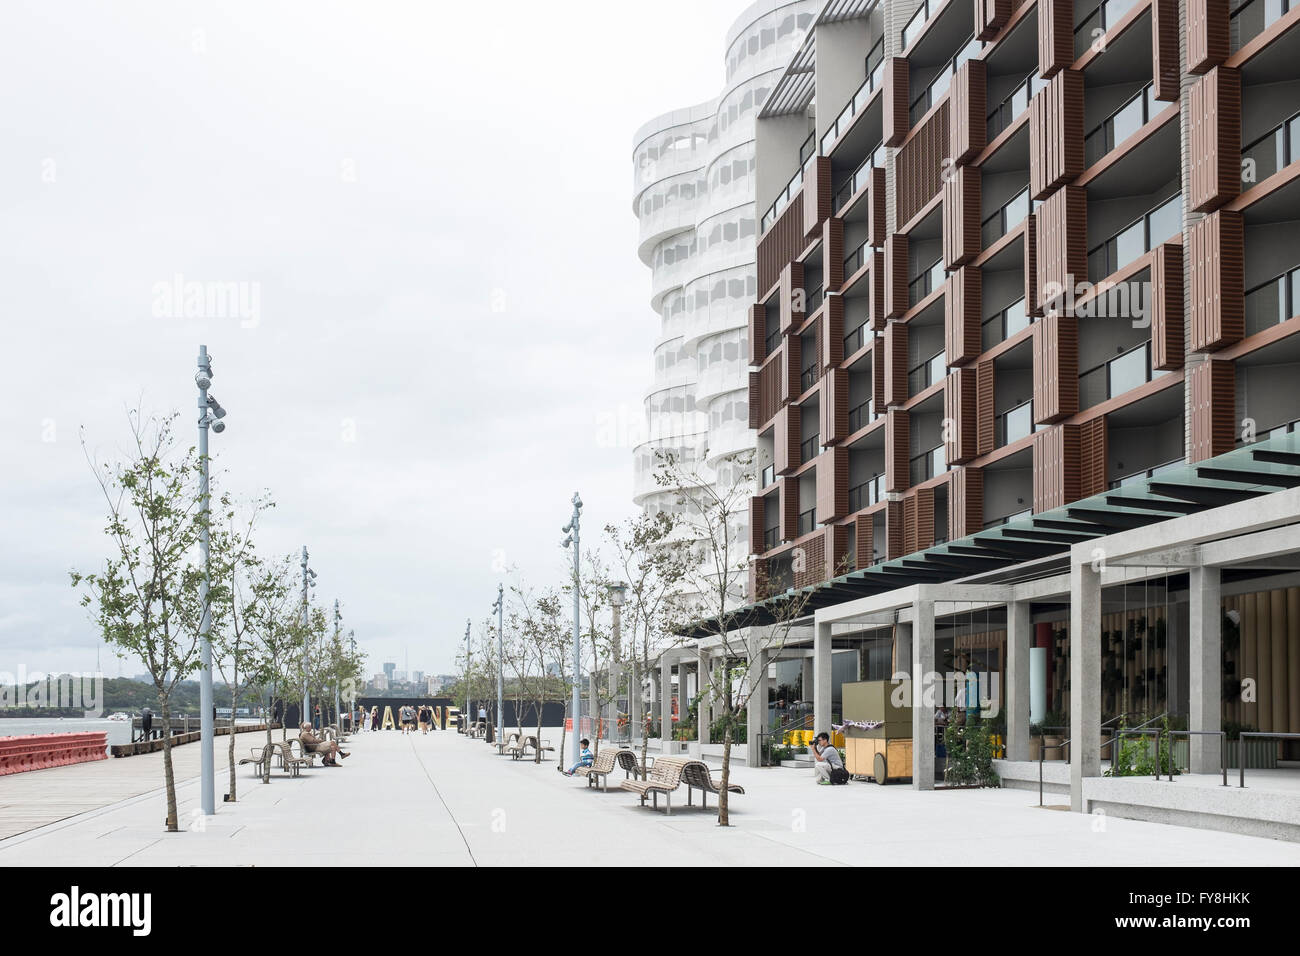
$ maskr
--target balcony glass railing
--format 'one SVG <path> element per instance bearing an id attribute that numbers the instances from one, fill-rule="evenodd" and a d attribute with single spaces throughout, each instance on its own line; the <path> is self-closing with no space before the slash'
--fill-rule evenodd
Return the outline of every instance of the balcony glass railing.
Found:
<path id="1" fill-rule="evenodd" d="M 946 275 L 941 257 L 909 283 L 909 306 L 914 306 L 928 296 L 943 283 Z"/>
<path id="2" fill-rule="evenodd" d="M 886 156 L 884 146 L 878 146 L 859 166 L 854 172 L 839 188 L 836 193 L 833 201 L 834 211 L 838 212 L 843 206 L 867 184 L 869 171 L 874 168 L 885 168 Z"/>
<path id="3" fill-rule="evenodd" d="M 1035 430 L 1033 419 L 1033 401 L 1027 401 L 999 415 L 995 420 L 995 447 L 1002 447 L 1013 443 L 1032 434 Z"/>
<path id="4" fill-rule="evenodd" d="M 983 221 L 981 228 L 982 247 L 987 249 L 1025 219 L 1031 210 L 1031 205 L 1028 186 L 1014 196 L 1005 204 Z"/>
<path id="5" fill-rule="evenodd" d="M 819 285 L 806 291 L 805 300 L 805 314 L 810 315 L 816 311 L 822 303 L 824 298 L 824 285 Z"/>
<path id="6" fill-rule="evenodd" d="M 765 344 L 766 354 L 770 355 L 779 347 L 781 338 L 779 324 L 773 323 L 773 327 L 768 330 L 765 339 Z"/>
<path id="7" fill-rule="evenodd" d="M 1109 487 L 1113 489 L 1140 482 L 1145 479 L 1156 477 L 1162 474 L 1182 467 L 1185 459 L 1179 458 L 1147 469 L 1134 472 L 1110 482 Z"/>
<path id="8" fill-rule="evenodd" d="M 1137 4 L 1138 0 L 1103 0 L 1092 13 L 1074 28 L 1074 54 L 1076 59 L 1086 51 L 1094 41 L 1122 19 L 1125 14 Z"/>
<path id="9" fill-rule="evenodd" d="M 908 381 L 909 385 L 909 396 L 917 394 L 943 378 L 946 374 L 946 352 L 940 351 L 909 371 Z"/>
<path id="10" fill-rule="evenodd" d="M 905 52 L 922 30 L 930 16 L 932 3 L 936 6 L 943 0 L 924 0 L 903 28 L 900 34 L 901 50 Z"/>
<path id="11" fill-rule="evenodd" d="M 819 377 L 819 367 L 816 363 L 801 371 L 800 380 L 800 393 L 806 392 L 815 385 Z"/>
<path id="12" fill-rule="evenodd" d="M 883 37 L 866 57 L 866 78 L 822 138 L 821 143 L 821 155 L 828 155 L 837 140 L 850 125 L 852 120 L 862 109 L 883 78 Z"/>
<path id="13" fill-rule="evenodd" d="M 1268 178 L 1300 158 L 1300 113 L 1297 113 L 1245 147 L 1242 152 L 1243 166 L 1243 179 L 1250 183 L 1258 183 Z"/>
<path id="14" fill-rule="evenodd" d="M 868 252 L 868 245 L 865 239 L 844 259 L 844 275 L 846 279 L 852 276 L 866 264 Z"/>
<path id="15" fill-rule="evenodd" d="M 1125 101 L 1122 105 L 1095 127 L 1085 137 L 1085 165 L 1090 167 L 1139 130 L 1153 117 L 1159 108 L 1154 96 L 1154 86 L 1149 84 Z"/>
<path id="16" fill-rule="evenodd" d="M 1081 374 L 1079 380 L 1079 408 L 1085 409 L 1122 394 L 1152 379 L 1150 352 L 1150 341 L 1141 344 Z"/>
<path id="17" fill-rule="evenodd" d="M 972 35 L 954 57 L 947 62 L 927 87 L 912 102 L 909 113 L 910 124 L 914 125 L 947 91 L 953 77 L 963 64 L 982 50 L 983 42 Z"/>
<path id="18" fill-rule="evenodd" d="M 773 464 L 768 464 L 761 472 L 760 487 L 767 487 L 771 485 L 775 482 L 775 472 Z"/>
<path id="19" fill-rule="evenodd" d="M 1245 0 L 1245 2 L 1237 4 L 1230 14 L 1230 49 L 1234 53 L 1269 27 L 1294 7 L 1298 0 Z"/>
<path id="20" fill-rule="evenodd" d="M 912 485 L 916 485 L 945 472 L 947 468 L 945 446 L 941 444 L 911 459 L 910 464 L 910 477 Z"/>
<path id="21" fill-rule="evenodd" d="M 855 353 L 859 350 L 866 344 L 868 324 L 864 321 L 861 325 L 850 331 L 845 335 L 844 342 L 844 354 L 846 357 Z"/>
<path id="22" fill-rule="evenodd" d="M 1114 273 L 1181 231 L 1181 193 L 1176 193 L 1140 218 L 1088 252 L 1088 279 L 1095 283 Z"/>
<path id="23" fill-rule="evenodd" d="M 1032 508 L 1015 513 L 990 519 L 984 522 L 983 527 L 986 530 L 1007 524 L 1022 518 L 1027 518 L 1033 515 Z"/>
<path id="24" fill-rule="evenodd" d="M 764 214 L 760 226 L 760 233 L 766 232 L 793 197 L 801 187 L 805 169 L 810 161 L 815 155 L 815 132 L 809 135 L 800 147 L 800 165 L 784 188 Z"/>
<path id="25" fill-rule="evenodd" d="M 810 533 L 815 529 L 815 509 L 810 509 L 799 514 L 798 519 L 798 535 L 802 535 Z"/>
<path id="26" fill-rule="evenodd" d="M 816 457 L 820 452 L 820 434 L 814 434 L 802 441 L 800 447 L 801 463 L 806 463 Z"/>
<path id="27" fill-rule="evenodd" d="M 870 399 L 855 406 L 849 410 L 848 421 L 848 429 L 851 434 L 864 427 L 876 418 L 875 412 L 874 399 Z"/>
<path id="28" fill-rule="evenodd" d="M 1032 323 L 1034 317 L 1027 315 L 1025 308 L 1025 300 L 1021 298 L 984 321 L 984 331 L 983 342 L 986 349 L 1010 338 Z"/>
<path id="29" fill-rule="evenodd" d="M 765 551 L 769 551 L 775 548 L 779 541 L 779 527 L 765 528 L 763 542 Z"/>
<path id="30" fill-rule="evenodd" d="M 884 499 L 884 484 L 885 478 L 884 474 L 879 474 L 868 480 L 849 489 L 849 512 L 854 513 L 877 504 Z"/>
<path id="31" fill-rule="evenodd" d="M 1012 124 L 1017 117 L 1027 109 L 1030 101 L 1037 92 L 1046 86 L 1046 82 L 1041 80 L 1036 69 L 1028 74 L 1007 96 L 987 114 L 987 139 L 990 143 L 998 135 Z"/>
<path id="32" fill-rule="evenodd" d="M 1245 295 L 1245 334 L 1251 335 L 1290 319 L 1300 312 L 1300 266 L 1248 290 Z"/>

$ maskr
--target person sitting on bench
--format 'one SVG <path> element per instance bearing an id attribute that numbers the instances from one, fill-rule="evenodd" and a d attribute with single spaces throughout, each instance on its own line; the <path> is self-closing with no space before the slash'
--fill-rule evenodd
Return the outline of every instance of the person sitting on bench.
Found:
<path id="1" fill-rule="evenodd" d="M 300 726 L 300 741 L 305 751 L 322 754 L 322 762 L 324 766 L 339 766 L 335 757 L 347 758 L 350 754 L 340 750 L 337 740 L 323 740 L 313 735 L 311 724 L 304 721 Z"/>
<path id="2" fill-rule="evenodd" d="M 586 738 L 582 738 L 580 742 L 582 749 L 580 753 L 578 762 L 576 763 L 566 771 L 559 767 L 557 769 L 569 776 L 573 776 L 579 767 L 590 766 L 594 764 L 595 758 L 590 746 L 590 741 Z"/>

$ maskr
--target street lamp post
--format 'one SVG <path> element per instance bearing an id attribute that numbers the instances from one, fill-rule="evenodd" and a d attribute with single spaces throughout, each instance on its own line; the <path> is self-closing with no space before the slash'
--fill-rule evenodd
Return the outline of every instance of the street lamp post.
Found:
<path id="1" fill-rule="evenodd" d="M 340 690 L 338 680 L 338 676 L 336 673 L 334 686 L 335 708 L 335 720 L 341 734 L 343 722 L 341 718 L 340 699 Z M 339 601 L 336 597 L 334 604 L 334 634 L 335 644 L 338 645 L 340 632 L 341 620 Z"/>
<path id="2" fill-rule="evenodd" d="M 466 649 L 466 661 L 465 694 L 466 699 L 465 712 L 465 723 L 468 728 L 471 719 L 470 714 L 470 686 L 471 666 L 470 645 L 471 623 L 468 618 L 465 635 Z"/>
<path id="3" fill-rule="evenodd" d="M 308 561 L 309 557 L 307 548 L 303 545 L 301 558 L 302 580 L 302 622 L 304 639 L 303 660 L 303 688 L 302 709 L 299 722 L 310 721 L 310 699 L 307 675 L 307 659 L 306 636 L 309 625 L 309 587 L 315 587 L 316 574 L 309 566 Z"/>
<path id="4" fill-rule="evenodd" d="M 582 503 L 579 493 L 575 492 L 572 498 L 573 510 L 570 520 L 561 530 L 568 535 L 564 542 L 565 547 L 573 546 L 573 590 L 574 620 L 573 626 L 574 666 L 571 699 L 572 721 L 571 742 L 573 759 L 577 759 L 580 752 L 579 744 L 580 736 L 579 726 L 581 659 L 580 624 L 580 522 Z"/>
<path id="5" fill-rule="evenodd" d="M 198 390 L 198 425 L 201 511 L 200 538 L 204 575 L 200 588 L 201 605 L 200 651 L 201 810 L 203 815 L 213 815 L 215 811 L 214 727 L 211 642 L 210 570 L 210 473 L 208 440 L 210 428 L 218 433 L 223 432 L 225 411 L 213 396 L 208 393 L 212 378 L 211 361 L 205 345 L 200 345 L 195 380 Z"/>
<path id="6" fill-rule="evenodd" d="M 608 585 L 608 593 L 612 611 L 612 645 L 608 675 L 610 707 L 614 713 L 609 714 L 611 718 L 616 718 L 618 707 L 618 688 L 621 675 L 621 608 L 625 602 L 627 586 L 624 582 L 615 582 Z"/>
<path id="7" fill-rule="evenodd" d="M 503 656 L 503 585 L 499 584 L 498 595 L 493 607 L 498 616 L 498 655 L 496 733 L 495 740 L 499 742 L 503 739 L 503 671 L 504 667 Z"/>

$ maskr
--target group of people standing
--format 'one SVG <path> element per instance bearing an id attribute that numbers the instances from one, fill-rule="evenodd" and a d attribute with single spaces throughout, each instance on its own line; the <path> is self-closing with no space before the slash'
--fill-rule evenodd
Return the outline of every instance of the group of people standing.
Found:
<path id="1" fill-rule="evenodd" d="M 419 732 L 425 734 L 435 727 L 433 706 L 425 704 L 418 705 L 404 704 L 398 708 L 397 725 L 403 734 Z M 382 713 L 376 704 L 367 712 L 364 707 L 357 706 L 353 718 L 359 731 L 379 731 L 381 727 Z"/>

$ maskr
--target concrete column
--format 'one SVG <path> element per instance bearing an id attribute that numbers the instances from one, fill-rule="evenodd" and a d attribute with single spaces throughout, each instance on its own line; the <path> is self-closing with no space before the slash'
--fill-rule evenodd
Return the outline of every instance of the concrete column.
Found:
<path id="1" fill-rule="evenodd" d="M 812 657 L 806 657 L 802 660 L 801 669 L 801 693 L 800 695 L 803 700 L 808 700 L 812 698 L 815 680 L 814 673 L 814 663 Z"/>
<path id="2" fill-rule="evenodd" d="M 912 675 L 913 659 L 913 628 L 911 622 L 900 622 L 895 625 L 894 631 L 896 647 L 894 655 L 897 671 Z"/>
<path id="3" fill-rule="evenodd" d="M 1029 651 L 1033 636 L 1030 613 L 1032 608 L 1028 602 L 1020 601 L 1007 604 L 1008 635 L 1007 640 L 1007 673 L 1005 677 L 1005 689 L 1007 737 L 1007 758 L 1011 760 L 1029 760 Z"/>
<path id="4" fill-rule="evenodd" d="M 748 747 L 746 761 L 748 766 L 758 766 L 760 757 L 759 746 L 759 736 L 769 731 L 768 720 L 768 680 L 767 676 L 768 662 L 768 654 L 758 646 L 757 635 L 749 645 L 747 671 L 752 692 L 748 699 L 746 710 L 747 724 L 746 743 Z"/>
<path id="5" fill-rule="evenodd" d="M 814 642 L 814 654 L 811 664 L 813 675 L 813 699 L 814 731 L 819 732 L 830 732 L 833 687 L 832 686 L 832 627 L 830 623 L 819 623 L 815 625 Z"/>
<path id="6" fill-rule="evenodd" d="M 935 697 L 942 685 L 934 679 L 935 665 L 935 635 L 934 602 L 930 600 L 918 600 L 913 607 L 913 618 L 911 640 L 912 648 L 913 726 L 913 789 L 934 789 L 935 771 L 934 733 L 935 729 Z"/>
<path id="7" fill-rule="evenodd" d="M 660 665 L 660 720 L 661 750 L 665 753 L 669 752 L 671 748 L 672 723 L 671 719 L 672 689 L 671 681 L 672 671 L 672 664 L 663 658 Z"/>
<path id="8" fill-rule="evenodd" d="M 1070 573 L 1070 626 L 1069 641 L 1071 694 L 1070 699 L 1070 751 L 1071 809 L 1076 812 L 1084 812 L 1083 779 L 1100 775 L 1100 743 L 1101 697 L 1100 674 L 1101 652 L 1100 640 L 1101 574 L 1091 563 L 1072 563 Z"/>
<path id="9" fill-rule="evenodd" d="M 1221 731 L 1222 656 L 1221 643 L 1221 575 L 1218 567 L 1192 567 L 1189 574 L 1189 619 L 1190 631 L 1189 692 L 1189 729 L 1199 731 Z M 1218 773 L 1221 769 L 1221 738 L 1192 734 L 1190 738 L 1190 770 L 1195 773 Z"/>
<path id="10" fill-rule="evenodd" d="M 643 735 L 644 717 L 642 695 L 642 681 L 645 675 L 641 673 L 637 664 L 633 661 L 628 664 L 628 697 L 629 731 L 630 738 L 634 741 L 639 741 Z"/>
<path id="11" fill-rule="evenodd" d="M 707 650 L 697 649 L 697 684 L 700 695 L 697 719 L 698 723 L 697 740 L 702 743 L 707 741 L 709 728 L 712 722 L 712 709 L 713 687 L 711 679 L 711 663 Z"/>

